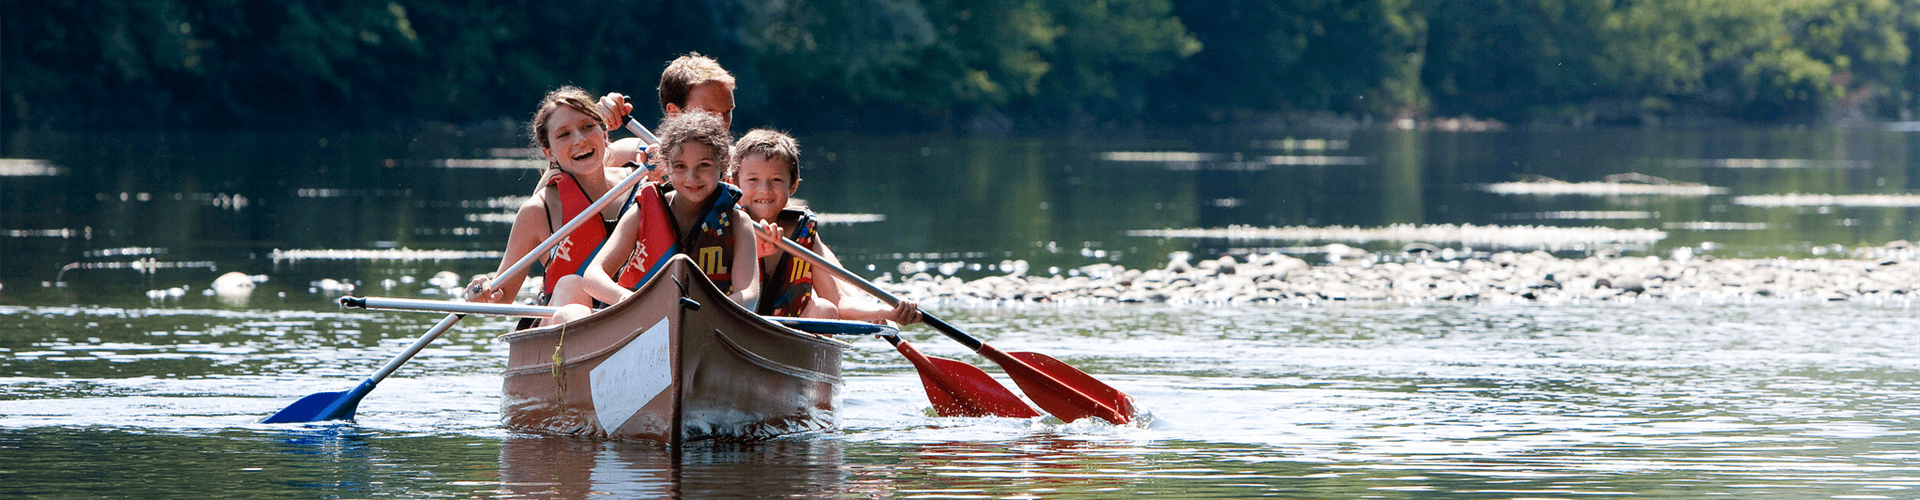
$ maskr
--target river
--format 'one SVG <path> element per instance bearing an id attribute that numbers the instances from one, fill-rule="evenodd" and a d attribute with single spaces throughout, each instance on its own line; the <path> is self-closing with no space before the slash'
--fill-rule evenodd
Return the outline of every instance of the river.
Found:
<path id="1" fill-rule="evenodd" d="M 912 368 L 881 340 L 857 339 L 847 355 L 837 428 L 758 444 L 700 445 L 685 450 L 514 433 L 498 425 L 505 319 L 468 318 L 377 388 L 350 425 L 263 425 L 258 420 L 308 393 L 349 389 L 421 334 L 439 315 L 343 310 L 330 301 L 341 293 L 446 299 L 445 278 L 490 271 L 508 228 L 502 220 L 538 177 L 522 139 L 504 132 L 241 134 L 12 133 L 0 156 L 0 495 L 33 498 L 124 496 L 219 498 L 463 497 L 1142 498 L 1697 498 L 1702 497 L 1911 498 L 1916 479 L 1920 315 L 1903 302 L 1621 300 L 1601 303 L 1261 303 L 1241 305 L 934 303 L 927 308 L 999 348 L 1053 354 L 1130 394 L 1146 414 L 1138 424 L 932 417 Z M 1553 243 L 1553 253 L 1833 258 L 1857 246 L 1920 238 L 1909 193 L 1920 188 L 1919 135 L 1892 132 L 1758 129 L 1451 132 L 1275 131 L 1254 128 L 1034 138 L 803 136 L 803 198 L 832 221 L 823 233 L 853 269 L 874 276 L 927 272 L 970 278 L 1010 272 L 1069 274 L 1090 263 L 1157 268 L 1176 250 L 1206 256 L 1285 251 L 1316 262 L 1335 242 L 1393 256 L 1405 242 L 1376 239 L 1236 239 L 1170 234 L 1179 229 L 1420 225 L 1543 226 L 1593 229 L 1594 239 Z M 904 330 L 924 351 L 996 368 L 918 325 Z M 216 277 L 237 271 L 255 285 L 246 293 L 213 293 Z M 1432 242 L 1465 255 L 1508 247 L 1497 242 Z M 1661 231 L 1656 240 L 1612 240 L 1600 229 Z M 1614 174 L 1642 174 L 1635 183 L 1590 184 Z"/>

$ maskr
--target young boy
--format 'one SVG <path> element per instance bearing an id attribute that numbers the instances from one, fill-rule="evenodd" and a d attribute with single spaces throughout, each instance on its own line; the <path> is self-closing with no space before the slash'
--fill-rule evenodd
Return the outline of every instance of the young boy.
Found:
<path id="1" fill-rule="evenodd" d="M 697 261 L 707 276 L 736 302 L 753 308 L 759 294 L 759 266 L 754 250 L 755 240 L 750 227 L 751 219 L 735 205 L 741 197 L 737 188 L 721 181 L 725 174 L 731 138 L 719 116 L 706 113 L 683 113 L 668 117 L 659 128 L 661 156 L 666 159 L 669 183 L 653 194 L 643 193 L 621 218 L 580 279 L 561 282 L 563 289 L 577 283 L 583 293 L 556 292 L 555 299 L 567 298 L 569 303 L 554 318 L 563 321 L 588 314 L 589 298 L 610 304 L 626 299 L 642 283 L 641 278 L 669 253 L 685 254 Z M 665 236 L 672 238 L 671 252 L 641 251 L 659 246 L 647 240 Z"/>
<path id="2" fill-rule="evenodd" d="M 786 134 L 768 129 L 754 129 L 744 136 L 733 146 L 732 179 L 744 192 L 740 204 L 750 216 L 764 227 L 776 230 L 778 234 L 756 231 L 761 240 L 757 246 L 763 276 L 760 290 L 761 300 L 756 312 L 763 315 L 834 319 L 849 319 L 873 322 L 888 321 L 904 324 L 918 322 L 920 314 L 915 303 L 903 300 L 892 310 L 857 306 L 843 299 L 835 279 L 815 279 L 809 263 L 779 250 L 771 238 L 788 237 L 839 265 L 830 249 L 820 240 L 814 215 L 806 207 L 788 205 L 800 182 L 797 141 Z"/>

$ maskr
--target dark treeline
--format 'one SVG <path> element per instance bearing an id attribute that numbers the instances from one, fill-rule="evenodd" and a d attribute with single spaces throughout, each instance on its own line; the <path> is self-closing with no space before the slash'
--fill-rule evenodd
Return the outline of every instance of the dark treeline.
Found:
<path id="1" fill-rule="evenodd" d="M 214 129 L 401 128 L 432 124 L 508 124 L 522 120 L 542 92 L 564 84 L 651 98 L 663 63 L 689 50 L 713 55 L 738 75 L 741 122 L 804 129 L 915 130 L 1016 129 L 1132 122 L 1183 123 L 1322 116 L 1374 119 L 1470 116 L 1523 124 L 1836 123 L 1913 119 L 1920 83 L 1920 0 L 1703 0 L 1683 2 L 1619 0 L 736 0 L 547 2 L 451 0 L 102 0 L 85 2 L 0 1 L 0 128 L 191 128 Z"/>

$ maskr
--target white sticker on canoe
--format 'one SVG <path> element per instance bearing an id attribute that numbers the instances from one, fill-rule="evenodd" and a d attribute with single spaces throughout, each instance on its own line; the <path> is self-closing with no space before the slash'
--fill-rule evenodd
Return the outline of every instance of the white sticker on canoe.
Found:
<path id="1" fill-rule="evenodd" d="M 596 415 L 604 432 L 610 434 L 617 430 L 648 403 L 665 391 L 672 384 L 669 320 L 663 319 L 606 359 L 590 372 L 590 385 Z"/>

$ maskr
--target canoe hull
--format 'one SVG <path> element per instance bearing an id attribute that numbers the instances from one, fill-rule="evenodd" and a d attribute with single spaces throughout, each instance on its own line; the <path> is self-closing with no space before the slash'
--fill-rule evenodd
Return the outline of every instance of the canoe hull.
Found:
<path id="1" fill-rule="evenodd" d="M 684 256 L 671 260 L 655 279 L 625 301 L 570 323 L 514 332 L 501 337 L 510 347 L 504 378 L 502 412 L 505 425 L 515 430 L 621 440 L 643 440 L 675 445 L 704 440 L 759 440 L 790 433 L 833 427 L 845 342 L 792 330 L 767 321 L 730 301 Z"/>

